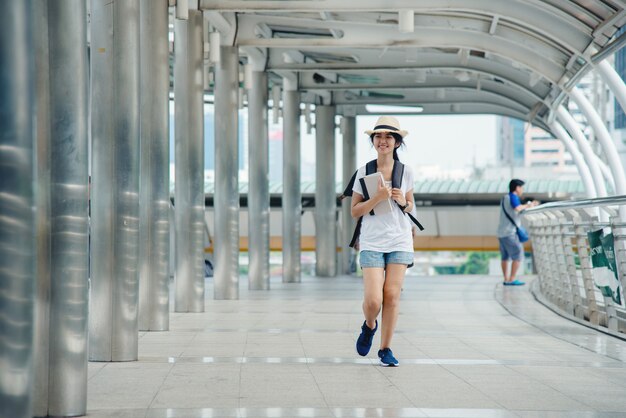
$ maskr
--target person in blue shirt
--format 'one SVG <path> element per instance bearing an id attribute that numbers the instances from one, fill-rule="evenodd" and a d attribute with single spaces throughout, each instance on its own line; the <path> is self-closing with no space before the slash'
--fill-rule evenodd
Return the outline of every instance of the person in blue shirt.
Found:
<path id="1" fill-rule="evenodd" d="M 524 181 L 517 179 L 512 179 L 509 184 L 509 193 L 502 198 L 502 202 L 500 206 L 500 216 L 498 229 L 497 233 L 501 255 L 501 263 L 504 280 L 503 284 L 507 286 L 525 285 L 525 283 L 516 279 L 517 272 L 521 263 L 524 251 L 523 246 L 517 235 L 516 225 L 521 225 L 519 213 L 523 210 L 538 205 L 538 201 L 532 201 L 525 204 L 520 203 L 523 192 Z M 505 215 L 504 210 L 513 221 L 513 222 Z M 509 272 L 509 262 L 511 262 L 511 267 Z"/>

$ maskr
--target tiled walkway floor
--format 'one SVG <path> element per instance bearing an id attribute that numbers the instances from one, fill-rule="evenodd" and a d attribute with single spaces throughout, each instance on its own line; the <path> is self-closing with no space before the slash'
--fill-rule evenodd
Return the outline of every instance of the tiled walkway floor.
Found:
<path id="1" fill-rule="evenodd" d="M 524 417 L 626 417 L 626 343 L 564 320 L 534 301 L 526 288 L 501 288 L 496 277 L 472 276 L 407 277 L 402 298 L 400 319 L 392 347 L 401 364 L 400 368 L 383 368 L 377 365 L 376 344 L 367 358 L 358 357 L 353 347 L 362 319 L 361 306 L 362 289 L 359 277 L 304 278 L 302 284 L 285 284 L 273 279 L 270 292 L 247 292 L 244 279 L 239 301 L 207 301 L 205 314 L 171 314 L 171 332 L 140 333 L 138 363 L 89 363 L 89 417 Z M 212 287 L 207 283 L 207 295 L 212 297 Z"/>

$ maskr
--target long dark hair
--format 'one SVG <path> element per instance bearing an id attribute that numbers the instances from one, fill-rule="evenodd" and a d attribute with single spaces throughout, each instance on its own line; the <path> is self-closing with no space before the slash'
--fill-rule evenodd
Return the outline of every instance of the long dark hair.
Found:
<path id="1" fill-rule="evenodd" d="M 395 145 L 400 145 L 397 147 L 394 146 L 393 157 L 393 159 L 399 161 L 399 156 L 398 158 L 397 150 L 399 147 L 404 145 L 403 137 L 399 134 L 394 132 L 387 132 L 390 134 L 394 137 L 395 141 Z M 373 139 L 376 133 L 372 133 L 370 136 L 370 139 L 373 145 Z"/>

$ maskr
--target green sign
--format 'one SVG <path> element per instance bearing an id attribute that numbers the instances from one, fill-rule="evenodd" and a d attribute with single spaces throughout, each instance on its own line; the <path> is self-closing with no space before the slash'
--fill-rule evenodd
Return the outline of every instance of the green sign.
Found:
<path id="1" fill-rule="evenodd" d="M 621 306 L 620 285 L 618 277 L 614 249 L 614 238 L 612 233 L 604 235 L 603 230 L 588 232 L 588 240 L 590 247 L 590 252 L 594 282 L 604 296 L 609 297 L 617 304 Z"/>

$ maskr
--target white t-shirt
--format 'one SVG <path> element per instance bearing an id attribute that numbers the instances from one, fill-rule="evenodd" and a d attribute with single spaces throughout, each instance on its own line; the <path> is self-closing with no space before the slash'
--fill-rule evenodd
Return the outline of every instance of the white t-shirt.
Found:
<path id="1" fill-rule="evenodd" d="M 359 246 L 360 250 L 367 250 L 387 253 L 395 251 L 399 251 L 414 252 L 413 241 L 411 230 L 411 222 L 409 217 L 403 213 L 396 203 L 392 202 L 393 210 L 389 213 L 378 215 L 370 215 L 369 213 L 363 216 L 361 230 L 359 240 Z M 412 189 L 414 181 L 413 173 L 410 167 L 405 164 L 402 181 L 401 188 L 403 194 Z M 365 176 L 367 167 L 363 166 L 358 171 L 353 187 L 353 191 L 363 196 L 363 193 L 359 179 Z M 386 185 L 391 186 L 390 181 Z"/>

